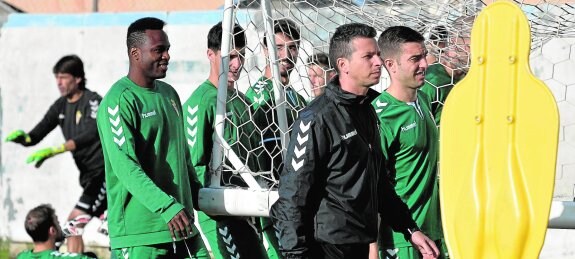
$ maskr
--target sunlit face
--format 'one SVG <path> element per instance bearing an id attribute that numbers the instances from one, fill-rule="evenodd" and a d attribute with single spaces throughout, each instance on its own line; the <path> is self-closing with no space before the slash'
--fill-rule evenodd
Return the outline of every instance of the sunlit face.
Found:
<path id="1" fill-rule="evenodd" d="M 335 72 L 331 71 L 327 71 L 322 67 L 318 65 L 310 65 L 307 70 L 308 74 L 311 84 L 312 88 L 311 89 L 314 97 L 315 96 L 316 97 L 320 95 L 325 91 L 325 87 L 328 81 L 333 77 Z"/>
<path id="2" fill-rule="evenodd" d="M 165 78 L 168 69 L 168 65 L 170 58 L 169 52 L 170 44 L 167 34 L 162 30 L 146 30 L 147 39 L 138 49 L 140 50 L 141 56 L 138 64 L 141 70 L 147 78 L 156 79 Z"/>
<path id="3" fill-rule="evenodd" d="M 397 58 L 392 60 L 392 64 L 390 74 L 391 78 L 403 86 L 409 88 L 417 89 L 424 85 L 425 73 L 428 66 L 427 60 L 426 59 L 427 51 L 423 43 L 413 42 L 408 42 L 401 45 L 401 54 Z"/>
<path id="4" fill-rule="evenodd" d="M 79 91 L 79 84 L 81 83 L 82 79 L 83 78 L 75 77 L 71 74 L 67 73 L 56 73 L 55 76 L 56 82 L 61 95 L 61 96 L 66 97 L 70 97 L 72 96 Z"/>
<path id="5" fill-rule="evenodd" d="M 229 57 L 229 69 L 227 79 L 227 87 L 231 89 L 234 88 L 234 83 L 239 79 L 243 65 L 245 57 L 245 48 L 235 48 L 230 52 Z M 217 51 L 215 54 L 215 65 L 219 75 L 219 70 L 221 62 L 221 52 Z"/>
<path id="6" fill-rule="evenodd" d="M 283 33 L 276 33 L 275 36 L 276 50 L 278 58 L 280 76 L 284 77 L 288 77 L 291 72 L 294 68 L 297 60 L 298 54 L 298 43 L 296 42 L 290 37 Z M 269 55 L 266 49 L 266 55 Z"/>
<path id="7" fill-rule="evenodd" d="M 356 85 L 368 88 L 380 82 L 382 62 L 380 55 L 380 52 L 375 39 L 371 38 L 364 38 L 362 37 L 353 39 L 351 43 L 353 51 L 349 60 L 348 59 L 349 64 L 348 68 L 343 71 Z"/>

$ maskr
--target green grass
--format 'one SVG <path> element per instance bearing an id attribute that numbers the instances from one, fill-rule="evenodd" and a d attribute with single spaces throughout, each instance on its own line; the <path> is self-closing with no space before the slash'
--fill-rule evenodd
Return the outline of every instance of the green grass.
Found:
<path id="1" fill-rule="evenodd" d="M 10 254 L 10 241 L 6 239 L 2 238 L 0 238 L 0 259 L 8 259 Z"/>

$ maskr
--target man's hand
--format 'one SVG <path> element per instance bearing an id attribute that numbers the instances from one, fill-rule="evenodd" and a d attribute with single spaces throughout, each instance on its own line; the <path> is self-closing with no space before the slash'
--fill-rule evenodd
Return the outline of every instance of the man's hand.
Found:
<path id="1" fill-rule="evenodd" d="M 177 235 L 181 238 L 186 238 L 192 235 L 192 230 L 193 218 L 188 216 L 188 212 L 187 214 L 184 208 L 177 214 L 168 222 L 168 226 L 172 236 L 172 238 L 175 242 Z"/>
<path id="2" fill-rule="evenodd" d="M 61 153 L 66 151 L 64 145 L 63 145 L 55 147 L 42 149 L 37 151 L 28 157 L 26 161 L 28 163 L 35 163 L 35 167 L 38 168 L 42 165 L 45 160 L 53 156 Z"/>
<path id="3" fill-rule="evenodd" d="M 423 232 L 419 231 L 415 231 L 411 236 L 411 240 L 410 240 L 414 247 L 417 248 L 422 255 L 424 259 L 429 258 L 438 258 L 439 256 L 439 250 L 434 242 L 426 236 Z"/>
<path id="4" fill-rule="evenodd" d="M 369 244 L 369 259 L 379 259 L 379 250 L 377 242 L 374 242 Z"/>
<path id="5" fill-rule="evenodd" d="M 8 135 L 5 140 L 7 142 L 13 142 L 21 144 L 26 144 L 31 142 L 31 139 L 29 135 L 23 131 L 21 130 L 15 130 L 8 134 Z"/>

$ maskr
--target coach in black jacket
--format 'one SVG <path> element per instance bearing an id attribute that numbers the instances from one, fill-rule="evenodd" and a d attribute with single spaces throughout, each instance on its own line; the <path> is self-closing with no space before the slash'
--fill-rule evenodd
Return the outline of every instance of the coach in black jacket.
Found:
<path id="1" fill-rule="evenodd" d="M 298 120 L 294 124 L 284 168 L 280 178 L 278 201 L 272 206 L 271 216 L 279 235 L 281 251 L 286 258 L 368 258 L 369 244 L 377 239 L 378 211 L 382 212 L 383 221 L 399 231 L 403 231 L 422 252 L 436 257 L 437 249 L 433 242 L 417 229 L 407 210 L 406 206 L 399 198 L 385 177 L 378 127 L 378 119 L 370 103 L 379 93 L 369 88 L 380 81 L 382 62 L 375 39 L 376 33 L 375 28 L 362 24 L 353 23 L 339 26 L 330 41 L 330 59 L 339 74 L 328 85 L 325 93 L 300 112 Z"/>

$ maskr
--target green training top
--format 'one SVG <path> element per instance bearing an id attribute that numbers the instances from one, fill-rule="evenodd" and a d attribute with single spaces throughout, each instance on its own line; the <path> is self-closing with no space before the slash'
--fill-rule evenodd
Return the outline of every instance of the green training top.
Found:
<path id="1" fill-rule="evenodd" d="M 277 119 L 277 114 L 274 109 L 275 105 L 275 97 L 272 80 L 262 76 L 254 85 L 247 90 L 246 96 L 253 105 L 255 113 L 255 121 L 256 125 L 262 132 L 263 138 L 262 142 L 270 154 L 267 162 L 260 162 L 263 166 L 262 170 L 267 171 L 272 170 L 277 176 L 282 157 L 281 153 L 281 148 L 278 143 L 280 143 L 281 134 L 279 130 L 279 123 Z M 300 95 L 291 87 L 285 87 L 286 103 L 286 107 L 287 125 L 289 129 L 298 115 L 298 111 L 302 110 L 307 104 L 304 98 Z M 272 166 L 272 161 L 271 157 L 273 157 L 273 169 Z M 289 135 L 289 131 L 284 133 Z"/>
<path id="2" fill-rule="evenodd" d="M 209 178 L 206 172 L 209 171 L 209 167 L 212 154 L 212 149 L 214 141 L 213 136 L 215 129 L 215 122 L 217 99 L 217 89 L 208 79 L 196 89 L 184 104 L 183 108 L 184 110 L 185 122 L 184 122 L 188 147 L 191 155 L 192 164 L 199 179 L 205 185 L 209 185 Z M 252 150 L 248 165 L 252 171 L 257 171 L 258 169 L 254 162 L 255 155 L 262 151 L 263 147 L 256 150 L 261 140 L 261 134 L 257 131 L 251 119 L 252 115 L 249 105 L 249 101 L 239 92 L 235 90 L 228 90 L 228 94 L 226 108 L 226 118 L 224 128 L 224 138 L 238 157 L 245 163 L 248 158 L 248 151 Z M 246 185 L 236 177 L 232 180 L 232 184 Z M 222 177 L 223 184 L 230 183 L 226 176 Z"/>
<path id="3" fill-rule="evenodd" d="M 431 110 L 434 117 L 435 121 L 438 126 L 440 125 L 441 116 L 444 103 L 449 93 L 457 81 L 454 79 L 452 83 L 452 78 L 447 72 L 445 68 L 442 64 L 437 63 L 428 67 L 427 71 L 426 69 L 425 84 L 419 89 L 424 92 L 430 97 L 431 103 Z"/>
<path id="4" fill-rule="evenodd" d="M 75 259 L 90 259 L 93 257 L 89 257 L 81 254 L 73 253 L 62 253 L 55 250 L 47 250 L 40 252 L 35 253 L 31 248 L 30 250 L 26 250 L 19 253 L 16 258 L 19 259 L 54 259 L 58 258 Z"/>
<path id="5" fill-rule="evenodd" d="M 108 220 L 111 249 L 173 242 L 167 223 L 180 211 L 185 208 L 193 216 L 192 195 L 196 195 L 200 185 L 189 161 L 189 153 L 186 146 L 179 96 L 171 86 L 156 79 L 154 89 L 148 89 L 138 86 L 127 77 L 123 77 L 113 85 L 102 101 L 97 116 L 98 128 L 102 144 L 105 162 L 106 183 L 108 199 Z"/>
<path id="6" fill-rule="evenodd" d="M 372 102 L 378 116 L 381 127 L 380 132 L 383 152 L 385 160 L 387 173 L 398 195 L 408 206 L 413 218 L 424 233 L 434 240 L 441 238 L 442 234 L 438 192 L 437 168 L 438 158 L 438 131 L 430 112 L 430 103 L 425 93 L 418 91 L 417 101 L 410 104 L 398 100 L 385 91 Z M 410 246 L 409 241 L 405 240 L 404 235 L 398 232 L 393 232 L 391 228 L 385 224 L 381 224 L 379 236 L 380 247 L 385 248 Z"/>
<path id="7" fill-rule="evenodd" d="M 254 110 L 263 109 L 270 122 L 273 122 L 271 110 L 275 105 L 275 97 L 273 87 L 273 81 L 262 75 L 254 85 L 247 90 L 246 96 L 253 105 Z M 290 87 L 286 87 L 285 91 L 287 104 L 287 113 L 288 127 L 294 122 L 297 117 L 297 112 L 305 107 L 307 103 L 303 97 Z M 276 125 L 279 125 L 276 120 Z"/>

